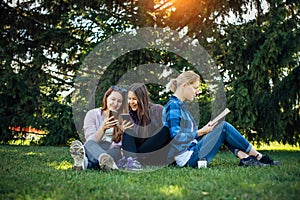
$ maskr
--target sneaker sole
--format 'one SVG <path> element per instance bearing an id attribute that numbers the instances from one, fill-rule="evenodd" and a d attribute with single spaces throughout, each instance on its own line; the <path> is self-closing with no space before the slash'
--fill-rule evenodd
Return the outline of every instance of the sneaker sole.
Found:
<path id="1" fill-rule="evenodd" d="M 84 147 L 80 141 L 76 140 L 74 141 L 73 141 L 70 147 L 70 152 L 71 156 L 74 160 L 74 169 L 77 170 L 82 170 L 83 168 L 82 164 L 84 159 L 85 152 Z"/>
<path id="2" fill-rule="evenodd" d="M 102 153 L 99 157 L 98 159 L 100 168 L 100 170 L 106 171 L 113 170 L 117 170 L 119 169 L 115 163 L 113 159 L 110 155 L 106 153 Z"/>

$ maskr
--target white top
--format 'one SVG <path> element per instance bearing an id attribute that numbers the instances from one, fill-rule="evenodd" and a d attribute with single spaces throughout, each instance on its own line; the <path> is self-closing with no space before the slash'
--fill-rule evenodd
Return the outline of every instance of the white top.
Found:
<path id="1" fill-rule="evenodd" d="M 185 151 L 185 152 L 175 157 L 176 164 L 181 167 L 183 167 L 188 161 L 193 153 L 193 151 Z"/>
<path id="2" fill-rule="evenodd" d="M 102 111 L 100 108 L 94 108 L 96 109 L 89 110 L 86 115 L 84 121 L 83 130 L 84 128 L 84 133 L 86 141 L 92 140 L 98 143 L 103 140 L 106 141 L 111 142 L 113 131 L 108 129 L 106 131 L 104 135 L 101 139 L 97 141 L 95 137 L 95 135 L 97 131 L 101 126 L 103 124 Z"/>
<path id="3" fill-rule="evenodd" d="M 177 165 L 181 167 L 183 167 L 188 161 L 192 155 L 194 151 L 190 150 L 188 150 L 183 153 L 177 156 L 175 156 L 175 160 Z M 196 139 L 195 139 L 189 144 L 194 143 L 198 144 L 196 143 L 198 143 Z"/>
<path id="4" fill-rule="evenodd" d="M 106 130 L 102 138 L 102 142 L 103 141 L 111 143 L 113 138 L 113 130 L 115 129 L 112 128 L 110 128 Z"/>

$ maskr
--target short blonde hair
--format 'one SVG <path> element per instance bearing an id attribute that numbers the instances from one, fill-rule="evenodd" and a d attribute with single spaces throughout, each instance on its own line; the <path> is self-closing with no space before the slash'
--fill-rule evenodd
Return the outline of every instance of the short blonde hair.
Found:
<path id="1" fill-rule="evenodd" d="M 194 72 L 192 71 L 186 71 L 182 73 L 175 79 L 171 79 L 170 84 L 170 90 L 173 92 L 175 92 L 179 86 L 185 83 L 193 84 L 194 83 L 197 81 L 200 81 L 200 76 Z"/>

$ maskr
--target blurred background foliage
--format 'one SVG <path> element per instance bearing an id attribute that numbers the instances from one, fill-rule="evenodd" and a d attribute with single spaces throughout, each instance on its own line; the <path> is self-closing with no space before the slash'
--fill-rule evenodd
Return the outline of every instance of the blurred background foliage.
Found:
<path id="1" fill-rule="evenodd" d="M 227 97 L 227 106 L 233 111 L 226 119 L 236 126 L 250 141 L 267 142 L 275 141 L 296 145 L 300 143 L 300 108 L 299 94 L 300 70 L 299 66 L 300 56 L 299 0 L 189 0 L 104 0 L 86 1 L 64 0 L 5 0 L 0 3 L 1 44 L 0 49 L 0 141 L 6 143 L 18 135 L 9 127 L 33 127 L 45 131 L 46 135 L 40 143 L 46 145 L 65 145 L 70 138 L 80 138 L 73 122 L 71 95 L 77 73 L 86 56 L 99 44 L 111 36 L 132 29 L 146 27 L 168 27 L 184 34 L 198 41 L 209 53 L 218 67 L 224 81 Z M 143 64 L 156 63 L 168 66 L 179 72 L 194 68 L 187 61 L 174 54 L 155 49 L 143 49 L 130 52 L 116 59 L 109 67 L 110 71 L 101 76 L 96 92 L 95 105 L 101 107 L 101 100 L 105 90 L 111 85 L 117 83 L 118 79 L 128 70 Z M 199 103 L 200 127 L 210 119 L 210 98 L 207 86 L 204 82 L 200 89 Z M 169 93 L 162 93 L 164 86 L 153 84 L 147 84 L 152 101 L 164 105 L 168 98 Z M 249 12 L 254 12 L 252 19 L 246 17 Z"/>

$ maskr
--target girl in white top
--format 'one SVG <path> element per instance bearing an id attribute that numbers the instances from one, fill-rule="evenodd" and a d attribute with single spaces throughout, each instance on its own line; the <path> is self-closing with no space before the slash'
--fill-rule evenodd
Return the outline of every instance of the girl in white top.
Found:
<path id="1" fill-rule="evenodd" d="M 133 126 L 130 122 L 122 121 L 120 117 L 120 113 L 127 113 L 126 106 L 127 108 L 126 97 L 126 90 L 117 86 L 112 86 L 105 92 L 102 102 L 102 107 L 93 109 L 87 112 L 84 121 L 84 131 L 86 142 L 84 146 L 78 141 L 73 142 L 70 149 L 71 155 L 74 159 L 74 169 L 84 169 L 88 168 L 99 169 L 117 169 L 115 162 L 122 157 L 120 148 L 122 135 L 124 130 Z M 117 117 L 111 116 L 111 111 L 115 111 Z M 104 158 L 101 157 L 105 154 Z M 102 159 L 104 163 L 101 163 Z"/>

